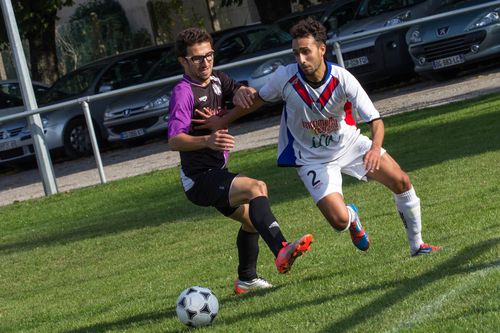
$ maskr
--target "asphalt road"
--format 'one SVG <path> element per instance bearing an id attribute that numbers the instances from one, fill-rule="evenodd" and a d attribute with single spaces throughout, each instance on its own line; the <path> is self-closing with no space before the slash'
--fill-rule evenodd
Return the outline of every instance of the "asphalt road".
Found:
<path id="1" fill-rule="evenodd" d="M 369 94 L 375 105 L 383 117 L 390 115 L 449 103 L 472 98 L 500 91 L 500 66 L 481 69 L 475 69 L 464 73 L 455 80 L 439 83 L 432 81 L 417 81 L 394 86 Z M 155 170 L 160 170 L 180 165 L 179 153 L 170 151 L 165 139 L 154 140 L 141 147 L 126 149 L 111 149 L 102 153 L 102 159 L 107 182 L 146 173 Z M 237 123 L 230 126 L 230 133 L 235 136 L 235 151 L 253 148 L 277 143 L 280 115 L 275 111 L 265 116 L 261 116 L 249 121 Z M 10 170 L 4 170 L 0 175 L 0 205 L 6 205 L 32 198 L 45 196 L 38 169 L 24 171 Z M 54 166 L 57 186 L 59 192 L 71 191 L 80 188 L 92 186 L 101 183 L 94 157 L 90 157 L 77 160 L 56 160 Z"/>

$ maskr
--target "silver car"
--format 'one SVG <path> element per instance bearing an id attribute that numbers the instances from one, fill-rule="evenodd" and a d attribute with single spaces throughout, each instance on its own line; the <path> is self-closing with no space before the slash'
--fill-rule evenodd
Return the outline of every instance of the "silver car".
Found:
<path id="1" fill-rule="evenodd" d="M 489 8 L 474 11 L 429 22 L 410 28 L 407 35 L 409 50 L 415 66 L 414 71 L 423 76 L 427 76 L 436 81 L 441 81 L 453 78 L 460 72 L 459 68 L 466 65 L 486 60 L 490 58 L 500 56 L 500 6 L 496 5 Z M 464 8 L 490 2 L 486 0 L 459 1 L 454 0 L 444 0 L 442 6 L 437 10 L 436 14 Z"/>
<path id="2" fill-rule="evenodd" d="M 138 84 L 142 78 L 164 54 L 172 49 L 172 45 L 160 45 L 126 52 L 87 64 L 65 75 L 55 83 L 39 101 L 40 107 L 93 95 Z M 87 127 L 80 104 L 41 114 L 47 146 L 52 153 L 64 151 L 66 155 L 72 158 L 79 158 L 93 152 Z M 13 121 L 6 122 L 1 125 L 3 131 L 20 131 L 11 137 L 24 142 L 21 144 L 32 148 L 20 150 L 17 148 L 3 150 L 4 158 L 0 157 L 0 163 L 4 162 L 15 163 L 24 159 L 35 157 L 32 147 L 32 140 L 27 128 L 27 119 L 18 119 Z M 100 143 L 105 142 L 107 135 L 103 122 L 105 108 L 112 98 L 107 98 L 89 103 L 90 109 L 97 137 Z M 17 149 L 15 153 L 12 149 Z"/>
<path id="3" fill-rule="evenodd" d="M 104 116 L 104 125 L 107 129 L 108 141 L 117 141 L 124 146 L 133 146 L 142 144 L 150 135 L 155 135 L 166 131 L 168 126 L 169 112 L 169 101 L 171 93 L 177 82 L 169 84 L 146 89 L 117 98 L 107 106 Z M 231 62 L 247 48 L 267 26 L 259 24 L 251 25 L 233 28 L 212 33 L 215 56 L 215 66 Z M 183 74 L 183 69 L 177 59 L 174 50 L 165 55 L 143 78 L 141 83 L 149 82 L 172 76 Z"/>
<path id="4" fill-rule="evenodd" d="M 33 151 L 33 147 L 30 141 L 31 136 L 25 119 L 19 122 L 15 122 L 0 123 L 0 164 L 5 164 L 4 162 Z M 20 88 L 18 80 L 14 79 L 0 81 L 0 117 L 14 114 L 25 111 Z M 33 81 L 33 89 L 37 100 L 48 91 L 50 85 L 44 83 Z M 42 117 L 42 122 L 46 124 L 46 118 Z"/>

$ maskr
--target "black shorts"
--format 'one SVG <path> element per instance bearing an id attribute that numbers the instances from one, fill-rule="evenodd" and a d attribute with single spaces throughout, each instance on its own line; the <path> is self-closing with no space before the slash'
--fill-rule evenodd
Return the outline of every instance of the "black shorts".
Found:
<path id="1" fill-rule="evenodd" d="M 213 206 L 225 216 L 230 216 L 237 210 L 239 206 L 233 207 L 230 206 L 229 198 L 231 186 L 234 179 L 238 174 L 231 173 L 226 169 L 221 170 L 210 170 L 189 178 L 191 178 L 194 182 L 194 186 L 185 193 L 188 199 L 193 203 L 199 206 Z"/>

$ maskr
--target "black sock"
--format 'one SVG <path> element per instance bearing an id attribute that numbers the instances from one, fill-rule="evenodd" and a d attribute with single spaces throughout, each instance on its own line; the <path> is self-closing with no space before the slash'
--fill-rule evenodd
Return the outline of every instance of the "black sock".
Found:
<path id="1" fill-rule="evenodd" d="M 250 219 L 254 227 L 262 237 L 275 256 L 276 258 L 279 252 L 283 247 L 282 243 L 286 241 L 281 231 L 276 219 L 271 210 L 268 200 L 266 196 L 261 196 L 253 199 L 249 202 L 249 213 Z"/>
<path id="2" fill-rule="evenodd" d="M 259 234 L 245 231 L 241 228 L 240 229 L 237 238 L 237 244 L 239 260 L 238 272 L 238 276 L 241 281 L 250 281 L 258 277 L 256 270 L 259 248 L 258 242 L 259 238 Z"/>

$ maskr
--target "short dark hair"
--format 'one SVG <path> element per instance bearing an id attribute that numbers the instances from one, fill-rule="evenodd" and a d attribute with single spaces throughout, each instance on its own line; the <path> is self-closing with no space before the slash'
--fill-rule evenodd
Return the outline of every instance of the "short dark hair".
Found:
<path id="1" fill-rule="evenodd" d="M 210 42 L 211 46 L 213 46 L 213 40 L 211 36 L 208 32 L 203 29 L 197 28 L 189 28 L 180 32 L 176 40 L 175 45 L 175 53 L 177 57 L 183 57 L 187 56 L 187 48 L 194 45 L 206 42 Z"/>
<path id="2" fill-rule="evenodd" d="M 291 29 L 290 33 L 293 39 L 303 38 L 311 36 L 316 40 L 314 41 L 324 44 L 326 44 L 327 37 L 326 32 L 326 28 L 320 23 L 316 20 L 311 17 L 302 20 Z"/>

